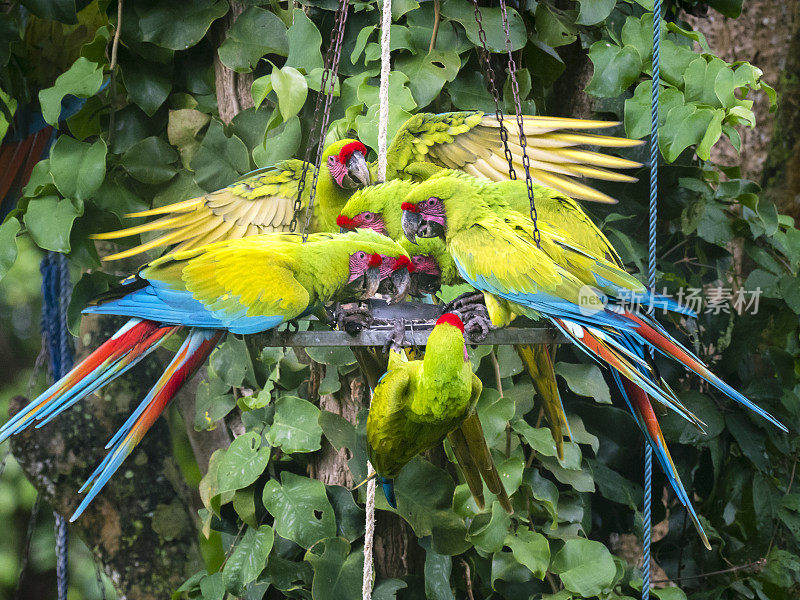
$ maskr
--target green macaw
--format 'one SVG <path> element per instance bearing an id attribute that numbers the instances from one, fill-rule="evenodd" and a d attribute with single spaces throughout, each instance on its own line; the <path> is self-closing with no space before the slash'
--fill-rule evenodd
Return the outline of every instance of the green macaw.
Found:
<path id="1" fill-rule="evenodd" d="M 233 239 L 253 234 L 287 230 L 294 214 L 294 205 L 303 168 L 302 161 L 292 159 L 255 171 L 224 189 L 185 201 L 128 215 L 132 217 L 161 217 L 144 225 L 96 235 L 95 239 L 116 239 L 148 232 L 160 232 L 159 236 L 149 242 L 109 256 L 105 260 L 120 259 L 159 247 L 176 245 L 178 251 L 225 239 Z M 419 180 L 442 168 L 456 168 L 468 173 L 493 180 L 507 180 L 508 172 L 496 117 L 479 111 L 467 111 L 439 114 L 423 113 L 412 116 L 401 128 L 388 148 L 387 180 L 398 179 Z M 628 182 L 632 177 L 614 172 L 609 168 L 631 168 L 642 166 L 636 162 L 578 148 L 582 144 L 618 148 L 640 145 L 642 141 L 574 132 L 578 129 L 597 129 L 617 125 L 612 122 L 525 116 L 524 121 L 533 181 L 556 188 L 577 198 L 606 202 L 614 200 L 576 180 L 585 177 Z M 376 178 L 377 164 L 366 162 L 367 149 L 360 141 L 348 139 L 334 143 L 325 150 L 320 170 L 310 231 L 336 231 L 335 218 L 356 188 L 370 185 Z M 522 151 L 511 130 L 509 145 L 517 173 L 522 175 Z M 313 169 L 308 169 L 301 205 L 305 208 L 309 199 Z"/>
<path id="2" fill-rule="evenodd" d="M 315 312 L 328 302 L 371 296 L 380 291 L 400 299 L 409 285 L 408 256 L 397 243 L 374 232 L 366 231 L 350 234 L 311 234 L 307 243 L 300 243 L 300 235 L 267 234 L 222 242 L 169 255 L 153 261 L 83 312 L 94 314 L 111 314 L 129 317 L 127 324 L 56 383 L 0 427 L 0 442 L 37 421 L 47 422 L 89 394 L 127 371 L 174 333 L 186 331 L 186 339 L 156 384 L 107 446 L 111 450 L 80 491 L 90 490 L 71 519 L 77 518 L 135 447 L 185 382 L 191 378 L 226 332 L 248 334 L 265 331 Z"/>
<path id="3" fill-rule="evenodd" d="M 457 315 L 448 313 L 441 316 L 430 334 L 423 359 L 408 361 L 404 353 L 391 350 L 388 369 L 375 388 L 367 422 L 368 455 L 382 485 L 385 497 L 392 507 L 397 508 L 392 480 L 413 457 L 441 443 L 446 436 L 449 440 L 468 486 L 479 508 L 484 509 L 483 480 L 508 513 L 514 512 L 489 450 L 475 408 L 482 389 L 481 381 L 472 371 L 464 340 L 464 325 Z"/>
<path id="4" fill-rule="evenodd" d="M 343 229 L 369 228 L 403 242 L 401 199 L 419 185 L 413 182 L 394 180 L 357 191 L 346 204 L 336 222 Z M 537 212 L 542 223 L 557 223 L 572 237 L 583 241 L 589 249 L 621 265 L 618 255 L 605 236 L 574 200 L 547 187 L 534 185 L 533 189 Z M 563 433 L 570 435 L 569 425 L 558 390 L 550 348 L 545 345 L 517 345 L 516 349 L 531 378 L 543 404 L 559 455 L 563 456 Z M 412 289 L 417 282 L 428 279 L 428 294 L 437 291 L 440 285 L 453 285 L 463 281 L 443 242 L 437 239 L 420 239 L 417 244 L 404 245 L 411 255 L 415 268 L 412 278 Z M 487 182 L 454 170 L 444 170 L 430 175 L 429 180 L 444 177 L 456 177 L 475 185 L 493 189 L 494 194 L 487 194 L 489 204 L 495 196 L 499 199 L 498 208 L 508 205 L 522 216 L 529 215 L 530 208 L 526 184 L 522 181 Z M 487 307 L 491 307 L 493 324 L 499 327 L 507 325 L 516 315 L 504 305 L 496 303 L 491 295 L 486 295 Z"/>
<path id="5" fill-rule="evenodd" d="M 779 421 L 714 375 L 700 360 L 676 341 L 652 318 L 640 313 L 631 303 L 691 314 L 670 299 L 653 293 L 602 255 L 594 254 L 557 225 L 540 218 L 541 248 L 535 244 L 533 222 L 512 209 L 492 186 L 459 177 L 439 177 L 420 184 L 402 202 L 402 226 L 407 239 L 415 241 L 417 237 L 438 237 L 444 240 L 460 274 L 466 281 L 492 298 L 496 305 L 509 312 L 548 320 L 585 352 L 609 368 L 681 501 L 687 509 L 706 546 L 708 540 L 666 448 L 645 393 L 695 424 L 702 423 L 662 388 L 660 378 L 645 358 L 652 348 L 679 362 L 730 397 L 785 430 Z"/>

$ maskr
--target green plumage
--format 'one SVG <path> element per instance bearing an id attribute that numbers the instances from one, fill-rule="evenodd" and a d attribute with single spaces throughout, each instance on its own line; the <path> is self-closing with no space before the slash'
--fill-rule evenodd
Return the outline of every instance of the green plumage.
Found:
<path id="1" fill-rule="evenodd" d="M 388 370 L 375 389 L 367 423 L 368 455 L 377 473 L 384 478 L 393 478 L 414 456 L 439 444 L 447 436 L 455 431 L 456 454 L 466 458 L 458 460 L 468 482 L 480 481 L 481 473 L 487 472 L 489 489 L 499 495 L 504 507 L 510 511 L 510 504 L 503 488 L 496 485 L 500 481 L 485 442 L 474 410 L 482 389 L 480 379 L 472 373 L 471 364 L 466 355 L 463 334 L 459 328 L 449 323 L 441 323 L 436 326 L 429 337 L 423 360 L 407 361 L 403 354 L 391 352 Z M 480 507 L 483 506 L 482 486 L 473 490 Z"/>

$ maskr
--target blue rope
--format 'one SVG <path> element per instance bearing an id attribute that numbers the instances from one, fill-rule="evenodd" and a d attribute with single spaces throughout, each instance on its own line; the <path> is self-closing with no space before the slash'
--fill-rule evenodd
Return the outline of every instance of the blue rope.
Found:
<path id="1" fill-rule="evenodd" d="M 653 42 L 651 120 L 650 151 L 650 181 L 648 247 L 648 286 L 654 290 L 656 281 L 656 238 L 658 179 L 658 111 L 660 72 L 660 38 L 661 0 L 655 0 L 653 12 Z M 652 524 L 652 450 L 649 444 L 645 444 L 643 528 L 643 575 L 642 600 L 649 600 L 650 592 L 651 530 Z M 652 304 L 648 309 L 651 314 L 654 310 Z"/>
<path id="2" fill-rule="evenodd" d="M 47 345 L 53 379 L 57 380 L 63 376 L 73 367 L 73 354 L 70 342 L 70 335 L 67 328 L 67 308 L 69 304 L 72 289 L 70 280 L 68 262 L 65 255 L 50 251 L 42 260 L 40 267 L 42 275 L 42 295 L 43 301 L 41 327 Z M 67 523 L 65 518 L 54 512 L 57 562 L 56 566 L 58 594 L 58 600 L 66 600 L 68 584 L 67 553 L 68 539 Z"/>

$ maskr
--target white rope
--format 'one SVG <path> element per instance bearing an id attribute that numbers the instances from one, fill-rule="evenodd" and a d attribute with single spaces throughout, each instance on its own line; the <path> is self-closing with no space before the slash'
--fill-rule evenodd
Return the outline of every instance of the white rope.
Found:
<path id="1" fill-rule="evenodd" d="M 391 4 L 391 0 L 383 0 L 381 27 L 381 66 L 379 96 L 378 158 L 378 174 L 377 178 L 379 182 L 385 181 L 387 168 L 387 149 L 389 98 Z M 363 574 L 362 581 L 362 600 L 371 600 L 373 583 L 373 550 L 375 526 L 375 506 L 376 480 L 373 467 L 369 461 L 367 462 L 369 480 L 367 484 L 366 499 L 366 513 Z M 370 390 L 370 406 L 372 399 L 372 390 Z"/>
<path id="2" fill-rule="evenodd" d="M 387 160 L 387 141 L 388 129 L 389 93 L 390 49 L 391 5 L 391 0 L 383 0 L 381 28 L 381 66 L 379 96 L 380 107 L 379 112 L 378 145 L 378 181 L 382 182 L 386 180 Z"/>
<path id="3" fill-rule="evenodd" d="M 367 475 L 372 478 L 367 482 L 366 497 L 366 516 L 364 550 L 364 559 L 362 581 L 362 600 L 371 600 L 372 596 L 373 578 L 373 548 L 375 525 L 375 508 L 376 478 L 373 476 L 374 470 L 369 460 L 367 463 Z M 371 407 L 372 393 L 372 389 L 369 393 Z"/>

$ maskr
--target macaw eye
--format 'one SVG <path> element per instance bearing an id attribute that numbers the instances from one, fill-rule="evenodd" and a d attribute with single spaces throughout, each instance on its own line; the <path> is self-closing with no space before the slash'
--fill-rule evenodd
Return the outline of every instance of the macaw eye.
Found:
<path id="1" fill-rule="evenodd" d="M 364 214 L 363 212 L 363 219 L 368 222 L 373 220 L 373 214 L 369 212 L 365 212 Z"/>
<path id="2" fill-rule="evenodd" d="M 362 260 L 366 259 L 366 253 L 362 251 L 357 253 L 357 257 Z"/>
<path id="3" fill-rule="evenodd" d="M 436 205 L 438 201 L 438 198 L 432 197 L 427 200 L 427 205 L 432 207 Z"/>

